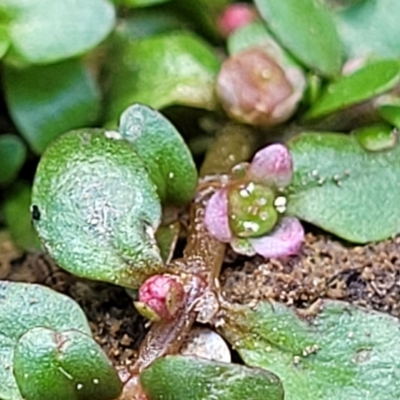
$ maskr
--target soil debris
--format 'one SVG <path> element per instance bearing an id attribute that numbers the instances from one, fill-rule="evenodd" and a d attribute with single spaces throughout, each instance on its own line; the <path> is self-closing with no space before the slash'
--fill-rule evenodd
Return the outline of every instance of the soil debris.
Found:
<path id="1" fill-rule="evenodd" d="M 355 246 L 344 243 L 328 235 L 319 233 L 308 233 L 301 254 L 282 260 L 273 259 L 266 261 L 260 257 L 250 259 L 236 255 L 231 250 L 227 253 L 221 279 L 224 295 L 232 302 L 253 305 L 259 301 L 273 299 L 300 308 L 304 308 L 321 298 L 338 299 L 400 317 L 400 237 L 390 240 L 364 246 Z M 86 314 L 95 338 L 118 368 L 128 368 L 135 361 L 137 349 L 145 334 L 145 321 L 135 311 L 131 299 L 123 288 L 107 284 L 77 278 L 60 269 L 47 255 L 40 253 L 21 254 L 2 235 L 0 245 L 0 276 L 4 279 L 44 284 L 75 299 L 81 306 Z"/>
<path id="2" fill-rule="evenodd" d="M 266 261 L 259 257 L 249 260 L 244 260 L 240 263 L 235 262 L 235 266 L 227 266 L 222 273 L 221 280 L 225 296 L 231 301 L 243 304 L 252 304 L 256 301 L 271 299 L 301 308 L 307 307 L 319 298 L 338 299 L 369 308 L 388 313 L 396 317 L 400 317 L 400 237 L 378 243 L 374 243 L 363 246 L 351 246 L 335 239 L 328 235 L 308 233 L 301 254 L 294 257 L 279 260 L 273 259 Z"/>

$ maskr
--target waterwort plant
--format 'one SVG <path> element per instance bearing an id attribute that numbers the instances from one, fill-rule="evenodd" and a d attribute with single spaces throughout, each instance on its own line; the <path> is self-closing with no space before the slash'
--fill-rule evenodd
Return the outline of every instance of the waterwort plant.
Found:
<path id="1" fill-rule="evenodd" d="M 124 8 L 120 12 L 107 0 L 74 1 L 44 0 L 36 8 L 30 2 L 6 1 L 0 5 L 0 15 L 8 16 L 0 25 L 0 51 L 4 100 L 8 109 L 3 123 L 11 117 L 15 126 L 0 138 L 0 186 L 11 184 L 28 156 L 43 154 L 32 188 L 31 216 L 43 246 L 61 267 L 80 277 L 104 281 L 139 291 L 134 306 L 152 323 L 133 364 L 121 377 L 91 335 L 90 327 L 81 309 L 70 299 L 41 286 L 0 282 L 0 399 L 53 400 L 160 400 L 213 399 L 290 400 L 351 398 L 400 399 L 400 381 L 382 365 L 399 369 L 398 320 L 387 315 L 361 310 L 344 303 L 319 301 L 299 317 L 296 310 L 271 302 L 252 307 L 233 305 L 225 297 L 218 280 L 228 243 L 238 253 L 269 258 L 298 254 L 286 263 L 294 268 L 300 261 L 304 232 L 299 220 L 304 220 L 348 241 L 362 244 L 389 238 L 400 233 L 400 148 L 398 144 L 400 64 L 399 25 L 393 19 L 400 11 L 399 0 L 373 1 L 255 0 L 254 4 L 228 4 L 227 0 L 191 0 L 166 4 L 162 8 L 150 6 L 167 0 L 113 0 Z M 250 367 L 178 355 L 194 324 L 206 324 L 223 335 Z M 175 236 L 162 233 L 168 215 L 177 213 L 189 221 L 179 239 L 187 241 L 182 252 L 174 251 Z M 198 183 L 197 167 L 185 142 L 169 121 L 156 110 L 164 109 L 178 125 L 191 126 L 185 136 L 198 155 L 207 152 Z M 208 134 L 196 136 L 196 120 L 185 115 L 181 121 L 176 106 L 204 109 L 198 128 Z M 103 48 L 89 57 L 78 57 L 108 37 Z M 7 206 L 3 209 L 10 228 L 31 225 L 9 220 Z M 226 58 L 214 46 L 226 39 Z M 261 145 L 275 141 L 282 142 L 262 149 L 247 163 Z M 355 69 L 347 63 L 359 59 L 366 61 Z M 182 26 L 196 28 L 191 32 L 179 30 Z M 81 128 L 99 124 L 103 129 Z M 101 78 L 102 99 L 96 77 Z M 116 15 L 120 19 L 112 36 Z M 29 186 L 23 198 L 31 198 Z M 27 199 L 21 209 L 28 213 Z M 223 120 L 223 129 L 213 129 Z M 129 9 L 148 5 L 145 10 Z M 232 125 L 233 121 L 252 127 Z"/>
<path id="2" fill-rule="evenodd" d="M 292 159 L 288 150 L 284 145 L 273 144 L 257 152 L 250 164 L 244 163 L 234 167 L 227 183 L 211 197 L 206 208 L 205 219 L 206 226 L 213 236 L 222 242 L 229 243 L 236 252 L 250 256 L 259 254 L 266 258 L 277 257 L 283 257 L 295 254 L 299 251 L 304 238 L 304 231 L 301 224 L 297 218 L 285 216 L 286 206 L 286 198 L 283 191 L 290 183 L 292 179 Z"/>

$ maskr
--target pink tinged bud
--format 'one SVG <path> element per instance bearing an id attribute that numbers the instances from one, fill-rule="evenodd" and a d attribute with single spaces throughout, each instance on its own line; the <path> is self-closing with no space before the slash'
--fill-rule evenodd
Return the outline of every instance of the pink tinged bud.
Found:
<path id="1" fill-rule="evenodd" d="M 138 311 L 138 312 L 147 318 L 153 321 L 164 320 L 172 320 L 181 307 L 184 301 L 185 294 L 183 286 L 178 280 L 178 278 L 170 275 L 155 275 L 146 280 L 140 288 L 139 291 L 139 301 L 134 303 Z"/>
<path id="2" fill-rule="evenodd" d="M 272 144 L 257 152 L 252 161 L 248 170 L 248 177 L 261 184 L 272 185 L 279 188 L 283 188 L 290 184 L 292 177 L 293 167 L 291 154 L 286 146 L 279 144 Z"/>
<path id="3" fill-rule="evenodd" d="M 273 126 L 286 120 L 293 114 L 302 95 L 306 83 L 302 73 L 297 68 L 288 67 L 286 71 L 261 47 L 245 50 L 230 57 L 224 62 L 217 79 L 217 94 L 225 111 L 233 118 L 242 122 L 254 125 Z"/>
<path id="4" fill-rule="evenodd" d="M 254 8 L 250 5 L 245 3 L 235 3 L 237 4 L 232 4 L 226 7 L 224 11 L 219 18 L 217 23 L 219 31 L 223 37 L 227 37 L 239 28 L 243 26 L 247 25 L 253 22 L 257 19 L 257 15 Z"/>
<path id="5" fill-rule="evenodd" d="M 276 227 L 269 235 L 258 238 L 254 238 L 248 239 L 256 252 L 266 258 L 279 258 L 289 256 L 298 253 L 304 240 L 304 230 L 299 220 L 292 217 L 284 217 Z"/>
<path id="6" fill-rule="evenodd" d="M 232 237 L 232 233 L 230 229 L 228 215 L 228 199 L 227 190 L 228 189 L 224 188 L 217 191 L 209 200 L 205 210 L 205 216 L 204 221 L 206 227 L 212 236 L 222 242 L 229 243 Z"/>

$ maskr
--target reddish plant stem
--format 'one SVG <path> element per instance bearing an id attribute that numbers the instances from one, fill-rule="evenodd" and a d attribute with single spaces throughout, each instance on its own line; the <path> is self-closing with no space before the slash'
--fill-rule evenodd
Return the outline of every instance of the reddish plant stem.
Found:
<path id="1" fill-rule="evenodd" d="M 178 274 L 185 287 L 186 297 L 183 307 L 172 321 L 162 321 L 154 323 L 140 347 L 138 358 L 131 371 L 130 378 L 126 381 L 124 392 L 119 400 L 142 400 L 147 398 L 141 389 L 138 377 L 141 371 L 157 359 L 166 355 L 178 353 L 182 344 L 196 320 L 206 322 L 212 318 L 218 306 L 219 283 L 218 279 L 225 254 L 226 245 L 213 238 L 207 230 L 204 224 L 204 215 L 207 202 L 211 196 L 221 185 L 221 174 L 229 173 L 230 169 L 238 163 L 249 159 L 252 154 L 255 142 L 246 129 L 230 126 L 223 130 L 210 150 L 202 167 L 202 174 L 212 173 L 219 174 L 212 177 L 206 177 L 200 181 L 197 193 L 191 207 L 190 214 L 190 220 L 187 243 L 182 258 L 172 261 L 169 267 L 169 273 Z"/>

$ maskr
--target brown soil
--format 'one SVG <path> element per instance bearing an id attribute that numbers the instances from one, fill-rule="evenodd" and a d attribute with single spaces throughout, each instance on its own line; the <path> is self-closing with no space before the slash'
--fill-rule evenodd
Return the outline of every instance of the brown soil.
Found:
<path id="1" fill-rule="evenodd" d="M 252 304 L 265 299 L 275 299 L 297 307 L 306 307 L 318 298 L 339 299 L 391 314 L 400 317 L 400 237 L 375 244 L 364 246 L 350 246 L 327 235 L 309 233 L 306 237 L 306 242 L 300 255 L 283 260 L 271 260 L 266 262 L 260 258 L 246 259 L 228 252 L 221 280 L 226 297 L 233 302 Z M 24 254 L 17 252 L 8 239 L 0 236 L 0 278 L 20 281 L 41 283 L 49 286 L 74 298 L 83 308 L 90 322 L 95 339 L 104 349 L 117 367 L 129 366 L 134 360 L 138 346 L 145 332 L 144 320 L 135 312 L 130 298 L 123 289 L 114 286 L 77 279 L 59 269 L 46 255 L 34 253 Z"/>

